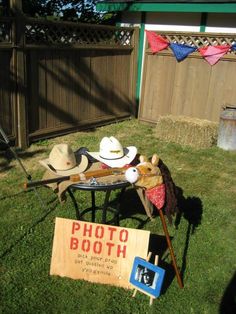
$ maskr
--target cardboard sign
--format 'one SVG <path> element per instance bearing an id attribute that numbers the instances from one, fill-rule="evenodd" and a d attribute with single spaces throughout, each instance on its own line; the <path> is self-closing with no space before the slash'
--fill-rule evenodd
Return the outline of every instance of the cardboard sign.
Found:
<path id="1" fill-rule="evenodd" d="M 145 259 L 147 255 L 150 232 L 148 231 L 120 227 L 61 218 L 56 218 L 50 271 L 50 275 L 55 275 L 64 276 L 75 279 L 81 279 L 93 282 L 105 284 L 109 284 L 126 288 L 133 288 L 129 281 L 130 273 L 131 273 L 135 256 L 141 257 Z"/>

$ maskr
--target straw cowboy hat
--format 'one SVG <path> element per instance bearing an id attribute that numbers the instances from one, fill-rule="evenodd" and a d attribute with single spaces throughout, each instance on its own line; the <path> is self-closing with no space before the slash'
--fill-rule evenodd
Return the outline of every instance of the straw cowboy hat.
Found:
<path id="1" fill-rule="evenodd" d="M 76 174 L 85 171 L 88 165 L 88 160 L 86 156 L 81 154 L 82 155 L 75 155 L 71 148 L 68 144 L 56 144 L 52 149 L 49 155 L 49 158 L 42 160 L 39 161 L 41 165 L 42 165 L 49 170 L 55 174 L 65 176 Z"/>
<path id="2" fill-rule="evenodd" d="M 112 136 L 110 137 L 105 137 L 101 140 L 100 145 L 100 151 L 98 152 L 88 152 L 89 156 L 90 155 L 97 160 L 111 167 L 122 167 L 126 165 L 131 163 L 135 157 L 137 153 L 137 149 L 135 146 L 131 146 L 124 148 L 122 146 L 118 140 L 114 137 Z"/>

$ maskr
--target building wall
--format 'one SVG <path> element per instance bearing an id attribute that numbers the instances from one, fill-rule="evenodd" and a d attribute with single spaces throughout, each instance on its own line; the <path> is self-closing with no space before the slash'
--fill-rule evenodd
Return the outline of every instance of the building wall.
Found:
<path id="1" fill-rule="evenodd" d="M 205 31 L 208 32 L 227 33 L 236 33 L 236 14 L 209 14 Z"/>
<path id="2" fill-rule="evenodd" d="M 201 15 L 198 13 L 193 14 L 189 13 L 181 14 L 183 13 L 148 13 L 146 16 L 146 29 L 151 30 L 173 31 L 190 31 L 197 32 L 201 29 L 200 28 Z"/>
<path id="3" fill-rule="evenodd" d="M 145 18 L 145 29 L 151 30 L 174 31 L 187 31 L 196 32 L 200 31 L 201 21 L 201 13 L 179 13 L 151 12 L 147 12 Z M 205 30 L 206 32 L 229 33 L 236 33 L 236 14 L 217 14 L 209 13 L 208 16 Z M 139 25 L 141 22 L 141 12 L 124 12 L 122 16 L 122 25 L 127 26 Z"/>

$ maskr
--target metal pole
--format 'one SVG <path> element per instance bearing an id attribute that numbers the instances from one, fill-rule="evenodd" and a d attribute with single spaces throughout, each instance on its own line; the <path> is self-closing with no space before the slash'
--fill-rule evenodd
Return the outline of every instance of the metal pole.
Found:
<path id="1" fill-rule="evenodd" d="M 10 142 L 2 127 L 1 128 L 1 124 L 0 127 L 0 133 L 4 141 L 0 139 L 0 143 L 1 142 L 7 145 L 8 149 L 10 150 L 14 157 L 17 161 L 19 163 L 20 167 L 22 170 L 24 174 L 29 182 L 32 182 L 32 177 L 27 171 L 17 154 L 15 150 L 10 146 Z M 44 210 L 47 209 L 43 201 L 37 191 L 36 188 L 33 188 L 36 195 L 38 199 L 41 204 L 41 205 Z"/>

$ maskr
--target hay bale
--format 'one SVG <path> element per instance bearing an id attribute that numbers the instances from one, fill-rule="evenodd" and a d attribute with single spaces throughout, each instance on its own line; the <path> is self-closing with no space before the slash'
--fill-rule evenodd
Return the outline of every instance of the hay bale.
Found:
<path id="1" fill-rule="evenodd" d="M 194 118 L 183 116 L 175 116 L 169 115 L 167 116 L 160 116 L 157 123 L 155 131 L 155 136 L 161 140 L 169 142 L 174 142 L 183 145 L 190 146 L 196 148 L 208 148 L 212 146 L 216 145 L 217 139 L 218 127 L 218 123 L 206 120 Z"/>

